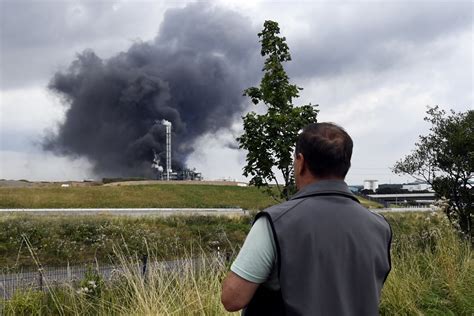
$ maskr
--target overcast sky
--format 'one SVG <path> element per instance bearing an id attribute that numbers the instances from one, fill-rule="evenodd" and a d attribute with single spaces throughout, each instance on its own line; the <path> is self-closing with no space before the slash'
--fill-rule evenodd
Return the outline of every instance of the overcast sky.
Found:
<path id="1" fill-rule="evenodd" d="M 353 166 L 346 179 L 349 184 L 361 184 L 364 179 L 377 179 L 382 183 L 400 183 L 410 179 L 392 174 L 389 168 L 399 159 L 410 152 L 419 135 L 427 132 L 429 127 L 423 120 L 427 105 L 462 111 L 473 108 L 473 3 L 469 1 L 458 2 L 402 1 L 340 1 L 336 2 L 284 1 L 255 1 L 243 4 L 239 1 L 190 2 L 184 1 L 50 1 L 0 0 L 0 134 L 0 178 L 39 180 L 79 180 L 98 177 L 89 158 L 73 152 L 63 156 L 43 151 L 41 144 L 46 135 L 57 132 L 65 120 L 68 104 L 48 87 L 56 72 L 64 73 L 79 53 L 89 48 L 103 61 L 132 53 L 130 47 L 153 47 L 159 52 L 185 48 L 195 50 L 212 51 L 206 45 L 220 48 L 215 55 L 234 68 L 238 65 L 242 71 L 234 79 L 245 87 L 255 85 L 261 74 L 262 59 L 258 57 L 259 47 L 257 35 L 267 18 L 279 22 L 282 33 L 287 39 L 294 60 L 285 66 L 292 81 L 304 89 L 295 104 L 319 104 L 319 121 L 331 121 L 343 126 L 354 139 Z M 192 142 L 193 149 L 187 159 L 187 165 L 201 171 L 206 179 L 229 178 L 243 180 L 241 170 L 245 163 L 245 153 L 235 149 L 235 139 L 242 131 L 240 115 L 249 110 L 258 110 L 247 100 L 236 95 L 237 103 L 229 113 L 231 119 L 212 129 L 202 131 Z M 226 38 L 222 43 L 213 43 L 213 38 Z M 235 53 L 245 57 L 245 64 Z"/>

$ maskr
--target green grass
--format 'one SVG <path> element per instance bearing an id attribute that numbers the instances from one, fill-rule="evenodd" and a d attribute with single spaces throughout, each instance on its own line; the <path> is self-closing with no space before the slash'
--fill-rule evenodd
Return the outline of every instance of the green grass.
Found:
<path id="1" fill-rule="evenodd" d="M 0 188 L 0 208 L 120 208 L 145 208 L 178 207 L 188 208 L 203 207 L 241 207 L 245 209 L 263 209 L 274 203 L 271 198 L 255 188 L 250 187 L 200 185 L 186 185 L 166 184 L 160 185 L 106 186 L 82 187 L 70 187 L 66 188 L 54 187 L 22 188 Z"/>
<path id="2" fill-rule="evenodd" d="M 31 241 L 32 247 L 44 265 L 64 265 L 68 262 L 79 262 L 108 259 L 113 253 L 112 245 L 123 242 L 136 252 L 144 253 L 143 239 L 157 247 L 156 252 L 164 257 L 171 257 L 176 254 L 174 248 L 184 249 L 190 241 L 199 239 L 208 248 L 219 246 L 226 251 L 231 250 L 229 245 L 240 243 L 248 231 L 251 218 L 178 217 L 162 218 L 157 217 L 137 218 L 106 216 L 48 215 L 35 216 L 9 213 L 0 216 L 0 270 L 16 270 L 35 265 L 24 243 L 26 238 Z M 244 187 L 201 185 L 184 185 L 166 184 L 160 185 L 74 187 L 65 188 L 55 187 L 27 188 L 0 188 L 0 207 L 21 208 L 49 208 L 146 207 L 240 207 L 253 210 L 263 209 L 275 203 L 273 199 L 254 187 Z"/>
<path id="3" fill-rule="evenodd" d="M 64 287 L 52 288 L 46 293 L 32 291 L 18 292 L 10 301 L 0 302 L 0 314 L 9 315 L 202 315 L 226 315 L 219 301 L 221 282 L 228 270 L 228 263 L 212 260 L 205 263 L 202 269 L 196 269 L 190 261 L 186 261 L 175 271 L 164 270 L 158 266 L 150 269 L 148 276 L 145 280 L 136 268 L 140 261 L 123 248 L 116 251 L 115 258 L 125 272 L 116 274 L 112 281 L 104 282 L 96 276 L 89 276 L 80 282 Z M 384 214 L 392 225 L 394 236 L 392 248 L 392 270 L 383 289 L 380 310 L 381 315 L 472 315 L 474 311 L 474 275 L 473 252 L 469 242 L 460 239 L 447 222 L 442 214 L 412 213 Z M 194 247 L 182 255 L 186 258 L 208 255 L 205 242 L 201 247 L 198 239 Z M 92 279 L 99 288 L 86 293 L 80 289 L 88 285 Z M 232 219 L 224 227 L 239 223 L 237 219 Z M 185 221 L 180 228 L 186 230 L 191 223 Z M 203 218 L 193 218 L 196 223 L 207 220 Z M 150 250 L 151 258 L 161 257 Z M 242 240 L 233 245 L 238 248 Z M 212 226 L 218 223 L 207 223 Z"/>
<path id="4" fill-rule="evenodd" d="M 378 209 L 383 208 L 383 205 L 377 202 L 369 200 L 359 196 L 357 196 L 357 197 L 361 203 L 363 205 L 367 208 L 374 209 Z"/>
<path id="5" fill-rule="evenodd" d="M 245 187 L 210 185 L 202 185 L 158 184 L 153 185 L 107 186 L 75 187 L 62 188 L 58 187 L 14 188 L 0 188 L 0 208 L 161 208 L 166 207 L 175 208 L 217 208 L 238 207 L 249 210 L 261 210 L 275 204 L 275 200 L 255 187 Z M 362 203 L 368 207 L 377 206 L 372 202 L 361 199 Z"/>
<path id="6" fill-rule="evenodd" d="M 68 263 L 75 264 L 98 260 L 104 263 L 114 260 L 114 245 L 126 245 L 131 253 L 143 254 L 148 251 L 147 247 L 151 247 L 154 253 L 164 259 L 171 259 L 182 256 L 192 244 L 199 243 L 200 247 L 208 253 L 215 252 L 218 246 L 223 251 L 233 252 L 234 248 L 243 241 L 250 227 L 251 217 L 183 216 L 159 217 L 131 217 L 107 215 L 92 216 L 88 215 L 55 215 L 33 216 L 11 214 L 0 218 L 0 271 L 12 271 L 36 266 L 26 246 L 27 239 L 42 265 L 49 266 L 64 266 Z"/>
<path id="7" fill-rule="evenodd" d="M 114 275 L 112 281 L 104 282 L 100 277 L 92 276 L 86 277 L 75 285 L 51 288 L 46 292 L 32 291 L 18 292 L 9 300 L 4 302 L 3 306 L 0 298 L 0 314 L 5 315 L 135 315 L 221 315 L 228 314 L 220 303 L 220 293 L 221 283 L 228 269 L 227 265 L 216 257 L 202 260 L 198 268 L 189 260 L 185 261 L 174 270 L 169 270 L 159 266 L 150 266 L 145 280 L 136 267 L 138 261 L 120 256 L 120 265 L 122 270 Z"/>
<path id="8" fill-rule="evenodd" d="M 433 213 L 429 215 L 423 214 L 406 214 L 399 216 L 392 214 L 387 216 L 395 233 L 392 248 L 392 270 L 384 287 L 382 295 L 381 314 L 386 315 L 474 315 L 474 271 L 473 250 L 468 240 L 460 240 L 458 235 L 447 221 L 444 214 Z"/>

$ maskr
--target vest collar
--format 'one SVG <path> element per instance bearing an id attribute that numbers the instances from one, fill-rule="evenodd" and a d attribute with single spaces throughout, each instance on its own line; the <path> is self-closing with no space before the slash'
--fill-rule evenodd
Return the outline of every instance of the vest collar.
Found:
<path id="1" fill-rule="evenodd" d="M 350 191 L 345 181 L 341 180 L 321 180 L 310 184 L 304 187 L 289 199 L 292 200 L 315 195 L 332 194 L 330 193 L 344 195 L 355 198 L 354 194 Z"/>

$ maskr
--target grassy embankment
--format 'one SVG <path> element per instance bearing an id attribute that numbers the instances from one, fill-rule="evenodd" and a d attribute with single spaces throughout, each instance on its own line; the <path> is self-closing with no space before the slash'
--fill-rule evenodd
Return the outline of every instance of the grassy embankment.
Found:
<path id="1" fill-rule="evenodd" d="M 250 227 L 250 217 L 184 216 L 160 217 L 131 217 L 107 215 L 92 216 L 88 215 L 55 215 L 33 216 L 10 214 L 12 215 L 0 216 L 0 271 L 15 271 L 27 268 L 35 268 L 35 263 L 30 254 L 30 250 L 34 251 L 41 263 L 45 266 L 65 266 L 69 263 L 77 265 L 97 260 L 105 265 L 116 258 L 114 248 L 118 245 L 126 245 L 129 252 L 133 254 L 142 255 L 151 250 L 156 257 L 163 259 L 171 259 L 183 257 L 189 249 L 197 244 L 204 252 L 209 253 L 215 252 L 218 246 L 223 252 L 232 252 L 244 239 Z M 30 243 L 30 249 L 26 248 L 26 240 Z"/>
<path id="2" fill-rule="evenodd" d="M 215 251 L 218 247 L 225 252 L 234 252 L 235 245 L 239 245 L 247 233 L 250 226 L 251 216 L 230 218 L 222 216 L 180 216 L 160 217 L 156 216 L 142 217 L 133 217 L 106 215 L 48 215 L 34 216 L 23 214 L 9 213 L 0 216 L 0 271 L 15 271 L 30 267 L 35 267 L 35 263 L 26 247 L 26 240 L 30 241 L 30 246 L 36 253 L 41 263 L 46 266 L 63 266 L 69 263 L 80 264 L 97 260 L 102 262 L 114 257 L 114 245 L 125 244 L 132 252 L 142 254 L 147 251 L 143 241 L 147 240 L 154 253 L 165 259 L 170 259 L 182 256 L 191 243 L 198 242 L 201 247 L 209 252 Z"/>
<path id="3" fill-rule="evenodd" d="M 151 266 L 146 280 L 140 275 L 136 258 L 145 253 L 150 254 L 150 260 L 193 257 L 197 254 L 208 256 L 214 254 L 218 245 L 223 252 L 239 249 L 249 228 L 250 217 L 206 217 L 202 216 L 161 218 L 157 217 L 137 218 L 106 216 L 30 216 L 9 214 L 0 218 L 0 266 L 15 269 L 33 264 L 25 243 L 27 239 L 42 265 L 61 265 L 68 261 L 72 264 L 96 258 L 99 264 L 117 263 L 125 270 L 106 282 L 93 274 L 78 283 L 59 288 L 52 288 L 46 293 L 34 291 L 17 293 L 10 301 L 0 302 L 0 315 L 111 315 L 164 315 L 170 314 L 187 315 L 194 314 L 221 315 L 225 313 L 219 302 L 220 282 L 228 270 L 228 262 L 210 261 L 205 268 L 196 270 L 189 261 L 174 272 Z M 381 310 L 382 315 L 472 315 L 474 311 L 474 269 L 472 248 L 454 233 L 442 214 L 428 214 L 397 213 L 385 215 L 393 227 L 392 270 L 383 291 Z M 217 207 L 238 206 L 250 209 L 261 209 L 273 203 L 271 199 L 253 188 L 196 186 L 192 187 L 169 186 L 111 187 L 82 188 L 0 189 L 0 207 Z"/>
<path id="4" fill-rule="evenodd" d="M 0 208 L 160 208 L 164 207 L 177 208 L 200 208 L 208 207 L 217 208 L 238 207 L 248 210 L 261 210 L 276 203 L 271 197 L 254 187 L 246 187 L 193 184 L 189 185 L 169 184 L 151 185 L 109 186 L 74 187 L 63 188 L 59 187 L 15 188 L 0 188 Z M 379 207 L 381 205 L 362 199 L 362 203 L 368 207 Z"/>
<path id="5" fill-rule="evenodd" d="M 152 217 L 142 219 L 101 215 L 92 217 L 71 215 L 66 217 L 58 216 L 50 216 L 12 215 L 7 213 L 0 216 L 0 271 L 17 270 L 35 265 L 25 245 L 26 237 L 44 265 L 64 265 L 70 262 L 80 263 L 93 261 L 95 259 L 102 261 L 114 256 L 113 245 L 125 242 L 131 250 L 142 254 L 145 250 L 142 241 L 146 238 L 154 248 L 153 251 L 167 259 L 182 255 L 183 251 L 190 242 L 198 241 L 208 252 L 219 247 L 224 251 L 232 252 L 232 245 L 239 244 L 249 229 L 250 218 L 233 221 L 225 218 L 193 218 L 173 217 L 167 219 Z M 106 208 L 185 207 L 189 208 L 208 207 L 239 207 L 252 210 L 261 210 L 275 203 L 272 198 L 254 187 L 207 185 L 158 184 L 152 185 L 72 187 L 62 188 L 58 186 L 26 188 L 0 188 L 0 208 Z M 368 205 L 369 201 L 363 200 Z"/>
<path id="6" fill-rule="evenodd" d="M 116 274 L 112 281 L 105 282 L 94 275 L 89 276 L 77 284 L 59 288 L 52 288 L 49 293 L 35 292 L 19 292 L 9 301 L 3 303 L 3 315 L 50 315 L 54 314 L 73 315 L 166 315 L 170 314 L 185 315 L 203 314 L 208 315 L 225 315 L 219 301 L 220 283 L 228 269 L 227 264 L 221 261 L 214 261 L 201 269 L 195 270 L 190 262 L 186 263 L 178 270 L 171 272 L 158 267 L 152 267 L 146 280 L 140 275 L 137 263 L 128 250 L 116 250 L 116 259 L 126 272 Z M 460 240 L 441 214 L 398 213 L 385 215 L 393 227 L 394 236 L 392 250 L 392 271 L 382 292 L 381 312 L 384 315 L 472 315 L 474 308 L 474 268 L 472 248 L 467 242 Z M 242 228 L 242 235 L 233 241 L 233 246 L 238 248 L 248 227 L 248 219 L 203 217 L 193 217 L 186 219 L 163 219 L 161 220 L 182 221 L 179 231 L 188 232 L 193 230 L 193 222 L 209 225 L 206 229 L 221 225 L 220 235 L 227 235 L 233 226 Z M 194 244 L 199 254 L 205 254 L 208 245 L 198 238 Z M 150 221 L 150 219 L 128 219 L 132 228 L 141 221 Z M 188 247 L 184 257 L 192 257 L 193 253 Z M 161 256 L 149 250 L 152 259 Z M 67 221 L 71 217 L 64 217 L 57 220 Z M 32 218 L 30 225 L 36 226 Z"/>

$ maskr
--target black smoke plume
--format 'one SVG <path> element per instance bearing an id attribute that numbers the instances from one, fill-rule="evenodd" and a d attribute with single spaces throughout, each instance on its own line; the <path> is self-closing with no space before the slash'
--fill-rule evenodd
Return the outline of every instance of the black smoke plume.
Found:
<path id="1" fill-rule="evenodd" d="M 193 142 L 201 135 L 228 127 L 237 114 L 241 113 L 245 103 L 242 96 L 242 90 L 252 84 L 260 70 L 250 65 L 258 54 L 258 44 L 255 31 L 247 19 L 235 13 L 201 4 L 194 4 L 181 9 L 175 9 L 167 11 L 157 36 L 152 42 L 136 42 L 126 51 L 104 61 L 91 50 L 87 50 L 78 55 L 66 71 L 55 74 L 48 87 L 60 96 L 67 108 L 66 115 L 57 132 L 46 137 L 43 142 L 43 148 L 61 155 L 86 157 L 92 164 L 96 175 L 109 177 L 136 176 L 152 176 L 151 164 L 155 151 L 159 156 L 164 167 L 165 145 L 165 127 L 156 122 L 164 119 L 172 122 L 173 160 L 173 170 L 183 168 L 187 156 L 193 151 Z"/>

